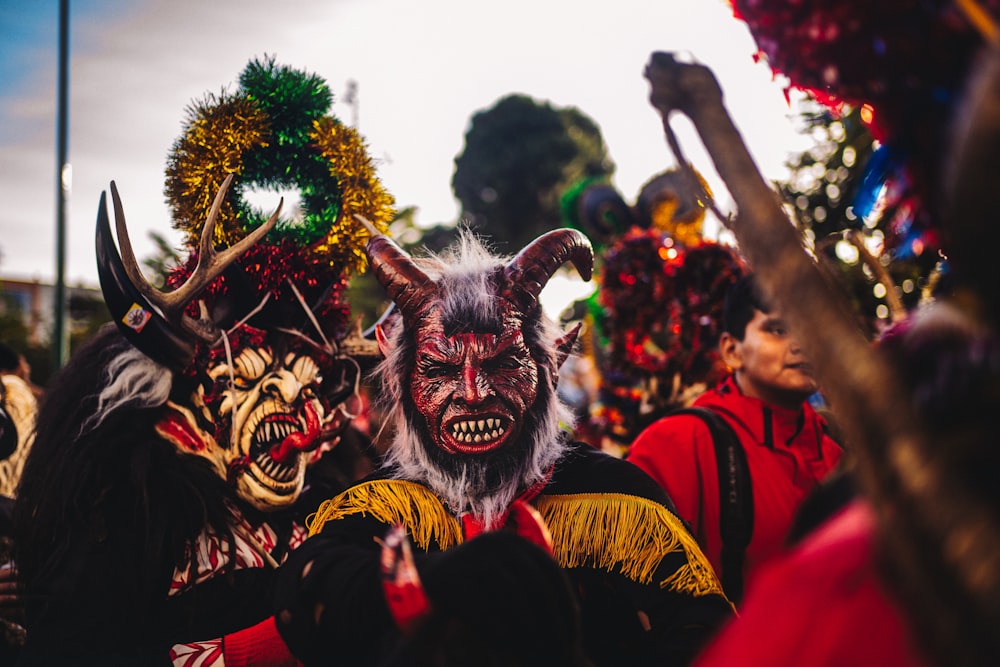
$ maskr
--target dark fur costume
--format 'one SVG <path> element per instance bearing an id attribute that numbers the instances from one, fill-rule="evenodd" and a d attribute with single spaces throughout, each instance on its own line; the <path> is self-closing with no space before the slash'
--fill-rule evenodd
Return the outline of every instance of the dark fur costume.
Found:
<path id="1" fill-rule="evenodd" d="M 706 560 L 673 513 L 664 491 L 634 466 L 575 442 L 557 465 L 552 478 L 533 502 L 552 531 L 555 556 L 580 598 L 586 653 L 594 665 L 688 665 L 705 641 L 732 612 Z M 318 510 L 313 528 L 322 531 L 294 551 L 286 565 L 278 588 L 278 624 L 284 640 L 306 665 L 324 665 L 334 657 L 345 664 L 376 664 L 403 639 L 393 621 L 381 590 L 378 542 L 393 524 L 402 523 L 414 540 L 414 557 L 434 609 L 439 586 L 461 586 L 460 573 L 448 571 L 444 556 L 477 542 L 463 537 L 461 523 L 425 485 L 387 478 L 384 473 L 359 483 Z M 653 627 L 648 633 L 642 628 L 636 610 L 642 610 Z M 510 642 L 528 641 L 527 636 L 510 636 Z M 479 576 L 494 576 L 483 569 Z M 469 580 L 470 591 L 479 585 Z M 495 627 L 480 632 L 496 633 Z"/>
<path id="2" fill-rule="evenodd" d="M 229 571 L 170 599 L 166 597 L 173 570 L 184 562 L 186 543 L 195 539 L 206 525 L 231 542 L 226 500 L 238 506 L 252 523 L 260 518 L 238 501 L 229 486 L 200 458 L 181 454 L 153 430 L 162 408 L 124 405 L 108 413 L 98 427 L 81 435 L 83 424 L 99 411 L 96 392 L 111 365 L 125 354 L 138 354 L 115 328 L 108 327 L 75 355 L 50 387 L 40 413 L 35 444 L 26 465 L 15 510 L 16 562 L 25 591 L 28 637 L 21 664 L 65 664 L 144 665 L 167 664 L 170 647 L 177 642 L 209 639 L 250 625 L 270 615 L 268 593 L 275 574 L 270 568 Z"/>

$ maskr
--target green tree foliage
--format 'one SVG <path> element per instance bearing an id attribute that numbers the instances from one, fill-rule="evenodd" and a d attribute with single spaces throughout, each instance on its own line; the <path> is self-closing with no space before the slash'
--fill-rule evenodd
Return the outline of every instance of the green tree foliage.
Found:
<path id="1" fill-rule="evenodd" d="M 854 193 L 859 181 L 861 169 L 874 150 L 873 139 L 861 121 L 860 113 L 856 108 L 838 119 L 825 109 L 807 109 L 802 116 L 805 129 L 816 141 L 814 146 L 791 161 L 792 177 L 780 188 L 786 199 L 794 204 L 798 220 L 814 239 L 820 239 L 860 225 L 851 208 Z"/>
<path id="2" fill-rule="evenodd" d="M 493 107 L 476 113 L 466 134 L 464 150 L 455 160 L 452 188 L 462 207 L 462 217 L 479 233 L 490 238 L 499 252 L 515 252 L 540 234 L 561 226 L 560 196 L 574 183 L 585 177 L 610 175 L 615 170 L 597 123 L 575 108 L 557 108 L 516 93 L 500 99 Z"/>
<path id="3" fill-rule="evenodd" d="M 926 284 L 931 267 L 926 262 L 894 257 L 891 248 L 866 262 L 864 252 L 857 244 L 873 247 L 883 244 L 892 236 L 886 227 L 891 216 L 875 214 L 864 220 L 855 215 L 852 206 L 864 175 L 864 167 L 878 145 L 862 121 L 860 109 L 851 109 L 836 117 L 824 108 L 817 107 L 804 111 L 802 117 L 805 129 L 815 140 L 815 145 L 789 162 L 791 176 L 787 182 L 778 186 L 782 196 L 790 204 L 797 222 L 808 239 L 814 243 L 816 251 L 823 264 L 840 282 L 854 303 L 860 323 L 873 335 L 890 320 L 891 300 L 895 297 L 906 309 L 914 306 L 920 299 L 920 287 Z M 881 285 L 873 261 L 879 263 L 889 274 L 891 285 Z"/>
<path id="4" fill-rule="evenodd" d="M 154 254 L 142 260 L 143 265 L 148 270 L 146 275 L 152 285 L 161 289 L 166 285 L 166 280 L 169 273 L 181 263 L 181 257 L 177 251 L 161 233 L 150 231 L 149 238 L 155 243 L 156 249 Z"/>

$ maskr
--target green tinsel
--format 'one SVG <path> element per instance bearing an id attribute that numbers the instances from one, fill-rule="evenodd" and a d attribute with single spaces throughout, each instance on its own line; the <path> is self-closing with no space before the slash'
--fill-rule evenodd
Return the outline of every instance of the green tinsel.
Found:
<path id="1" fill-rule="evenodd" d="M 296 187 L 301 194 L 301 220 L 281 219 L 267 239 L 272 245 L 288 239 L 308 249 L 317 262 L 360 270 L 365 263 L 360 249 L 368 235 L 352 216 L 360 213 L 383 230 L 393 216 L 393 201 L 376 178 L 363 143 L 358 134 L 327 113 L 334 98 L 323 78 L 276 64 L 273 58 L 251 61 L 240 75 L 240 90 L 211 97 L 191 108 L 183 136 L 175 142 L 168 164 L 166 193 L 174 212 L 174 224 L 188 234 L 189 243 L 196 245 L 207 209 L 226 173 L 238 174 L 220 212 L 215 238 L 219 245 L 232 245 L 266 220 L 272 210 L 260 210 L 247 203 L 244 194 L 248 188 L 277 191 Z"/>

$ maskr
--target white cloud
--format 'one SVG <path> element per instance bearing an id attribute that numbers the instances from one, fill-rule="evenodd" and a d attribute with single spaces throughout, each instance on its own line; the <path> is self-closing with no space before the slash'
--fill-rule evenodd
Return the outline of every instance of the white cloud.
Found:
<path id="1" fill-rule="evenodd" d="M 359 127 L 380 167 L 380 175 L 401 206 L 419 206 L 418 221 L 428 224 L 452 220 L 459 210 L 449 190 L 454 158 L 461 150 L 470 117 L 509 92 L 521 92 L 560 106 L 575 106 L 599 123 L 618 171 L 616 181 L 626 199 L 634 198 L 642 184 L 660 170 L 673 166 L 658 116 L 649 103 L 643 70 L 653 50 L 686 51 L 714 69 L 723 86 L 729 107 L 766 176 L 778 176 L 787 153 L 804 145 L 786 117 L 790 113 L 766 66 L 752 62 L 753 42 L 724 2 L 620 0 L 614 3 L 520 0 L 497 3 L 439 0 L 412 3 L 399 0 L 299 0 L 278 4 L 268 1 L 147 0 L 140 2 L 89 3 L 73 18 L 70 153 L 75 178 L 69 211 L 67 279 L 95 283 L 93 228 L 100 191 L 114 178 L 121 193 L 138 256 L 154 251 L 147 232 L 155 230 L 176 241 L 162 191 L 166 158 L 192 101 L 231 85 L 249 60 L 269 53 L 285 64 L 324 76 L 338 98 L 351 78 L 359 83 Z M 37 57 L 24 75 L 36 83 L 18 87 L 17 98 L 0 98 L 0 200 L 0 273 L 49 280 L 54 276 L 55 157 L 55 42 L 45 57 Z M 692 130 L 677 124 L 688 154 L 719 194 L 722 190 Z M 332 111 L 349 123 L 352 111 L 339 102 Z"/>

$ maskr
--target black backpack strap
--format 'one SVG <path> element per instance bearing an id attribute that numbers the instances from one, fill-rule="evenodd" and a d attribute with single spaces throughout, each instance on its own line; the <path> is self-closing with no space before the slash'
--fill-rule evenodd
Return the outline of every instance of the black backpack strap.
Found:
<path id="1" fill-rule="evenodd" d="M 701 418 L 709 429 L 713 442 L 717 465 L 720 499 L 720 534 L 722 542 L 722 568 L 721 577 L 723 588 L 730 600 L 737 604 L 743 597 L 743 567 L 745 552 L 753 534 L 754 510 L 751 480 L 745 452 L 731 426 L 717 413 L 707 408 L 689 407 L 675 411 L 670 414 L 686 414 Z"/>

